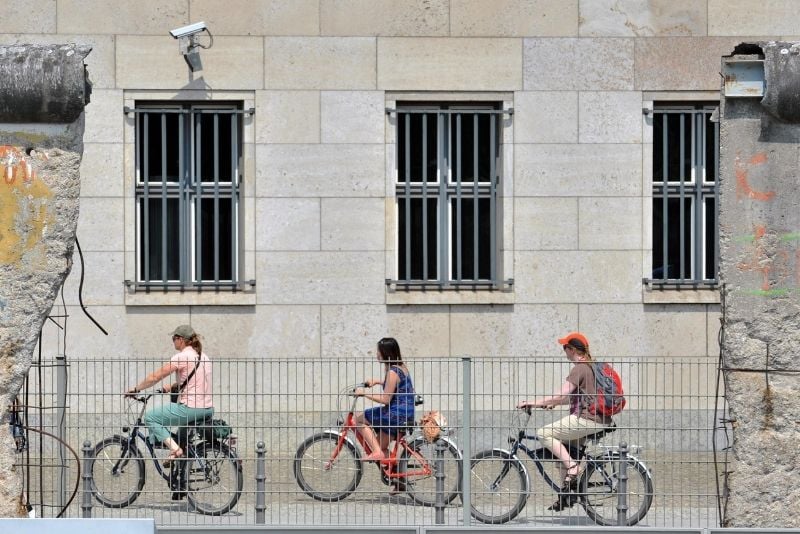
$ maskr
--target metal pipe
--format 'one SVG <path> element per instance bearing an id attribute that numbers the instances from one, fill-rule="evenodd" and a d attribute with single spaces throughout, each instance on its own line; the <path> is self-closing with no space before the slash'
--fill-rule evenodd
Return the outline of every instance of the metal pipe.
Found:
<path id="1" fill-rule="evenodd" d="M 627 473 L 628 447 L 627 443 L 623 441 L 620 446 L 617 492 L 618 501 L 617 504 L 617 526 L 626 526 L 628 506 L 627 499 L 627 482 L 628 478 Z"/>
<path id="2" fill-rule="evenodd" d="M 66 454 L 66 395 L 67 385 L 66 362 L 65 355 L 60 354 L 56 356 L 56 415 L 57 427 L 59 468 L 58 487 L 58 503 L 59 509 L 63 509 L 68 499 Z"/>
<path id="3" fill-rule="evenodd" d="M 266 479 L 265 468 L 265 445 L 263 441 L 259 441 L 256 446 L 256 501 L 255 505 L 256 515 L 256 524 L 265 524 L 265 512 L 266 508 L 265 501 L 265 483 Z"/>
<path id="4" fill-rule="evenodd" d="M 462 425 L 463 429 L 462 454 L 462 479 L 461 483 L 463 510 L 463 525 L 468 526 L 471 522 L 471 490 L 470 486 L 471 464 L 471 372 L 472 362 L 471 357 L 467 356 L 462 358 L 462 377 L 463 381 L 462 392 L 462 408 L 463 418 Z"/>
<path id="5" fill-rule="evenodd" d="M 436 488 L 435 505 L 435 524 L 439 525 L 444 524 L 444 517 L 445 501 L 444 497 L 445 485 L 445 477 L 444 452 L 446 449 L 446 445 L 442 439 L 437 439 L 435 446 L 435 484 Z"/>
<path id="6" fill-rule="evenodd" d="M 91 442 L 87 439 L 83 444 L 82 449 L 84 466 L 83 464 L 82 479 L 83 485 L 82 487 L 83 493 L 81 502 L 82 518 L 91 518 L 92 498 L 91 485 L 92 479 L 91 472 L 93 460 L 93 448 Z"/>

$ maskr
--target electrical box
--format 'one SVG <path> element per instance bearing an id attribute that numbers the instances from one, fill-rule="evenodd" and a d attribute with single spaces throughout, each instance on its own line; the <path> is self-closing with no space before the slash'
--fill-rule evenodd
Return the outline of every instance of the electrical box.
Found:
<path id="1" fill-rule="evenodd" d="M 723 64 L 724 88 L 724 93 L 725 97 L 763 97 L 765 92 L 764 59 L 729 58 Z"/>

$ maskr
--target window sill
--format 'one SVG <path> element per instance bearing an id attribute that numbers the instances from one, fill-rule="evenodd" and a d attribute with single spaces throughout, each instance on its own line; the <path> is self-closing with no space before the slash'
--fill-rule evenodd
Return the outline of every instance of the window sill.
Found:
<path id="1" fill-rule="evenodd" d="M 493 291 L 482 289 L 471 290 L 463 289 L 447 289 L 427 290 L 423 291 L 418 289 L 388 290 L 386 294 L 386 305 L 461 305 L 484 304 L 515 304 L 515 293 L 509 290 L 499 291 Z"/>
<path id="2" fill-rule="evenodd" d="M 125 306 L 132 306 L 241 306 L 252 306 L 256 304 L 256 294 L 255 290 L 245 291 L 215 291 L 211 290 L 201 291 L 166 291 L 155 289 L 149 291 L 129 289 L 125 294 Z"/>
<path id="3" fill-rule="evenodd" d="M 720 304 L 720 292 L 718 288 L 705 288 L 701 289 L 691 288 L 681 288 L 673 286 L 669 286 L 660 288 L 653 288 L 645 285 L 643 288 L 642 299 L 644 304 Z"/>

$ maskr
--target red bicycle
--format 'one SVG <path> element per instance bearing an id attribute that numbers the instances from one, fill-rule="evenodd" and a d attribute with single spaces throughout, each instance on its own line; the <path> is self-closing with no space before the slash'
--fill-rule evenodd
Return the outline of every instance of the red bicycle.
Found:
<path id="1" fill-rule="evenodd" d="M 294 475 L 298 484 L 306 494 L 317 500 L 328 502 L 340 501 L 355 491 L 362 479 L 364 467 L 361 450 L 367 455 L 372 452 L 356 428 L 354 414 L 358 397 L 354 396 L 355 388 L 365 387 L 364 383 L 346 387 L 341 392 L 342 398 L 353 395 L 353 400 L 346 414 L 337 421 L 337 429 L 327 430 L 309 437 L 299 447 L 294 458 Z M 437 444 L 428 442 L 422 435 L 414 435 L 418 425 L 412 421 L 409 426 L 401 429 L 387 458 L 376 464 L 381 473 L 381 479 L 385 485 L 393 485 L 408 494 L 412 500 L 421 505 L 432 506 L 436 504 L 436 481 L 434 476 L 437 448 Z M 444 455 L 445 485 L 444 504 L 452 502 L 460 493 L 463 464 L 461 452 L 455 443 L 443 435 L 440 439 Z M 422 403 L 421 397 L 417 395 L 416 406 Z"/>

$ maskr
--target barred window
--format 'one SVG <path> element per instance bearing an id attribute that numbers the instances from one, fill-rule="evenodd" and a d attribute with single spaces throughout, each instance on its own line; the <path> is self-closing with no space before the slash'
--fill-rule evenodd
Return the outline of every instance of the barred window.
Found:
<path id="1" fill-rule="evenodd" d="M 501 166 L 501 120 L 503 112 L 498 104 L 461 104 L 408 103 L 397 107 L 397 163 L 396 188 L 397 216 L 397 279 L 388 282 L 402 286 L 479 286 L 494 287 L 498 285 L 497 237 L 498 219 L 497 200 Z"/>
<path id="2" fill-rule="evenodd" d="M 171 288 L 235 288 L 239 284 L 240 226 L 240 164 L 242 153 L 241 105 L 236 104 L 140 103 L 136 105 L 135 113 L 137 286 Z"/>
<path id="3" fill-rule="evenodd" d="M 667 285 L 679 285 L 683 284 L 712 286 L 717 284 L 719 253 L 718 239 L 719 157 L 719 124 L 710 119 L 717 105 L 700 104 L 656 105 L 653 116 L 653 230 L 652 283 Z"/>

